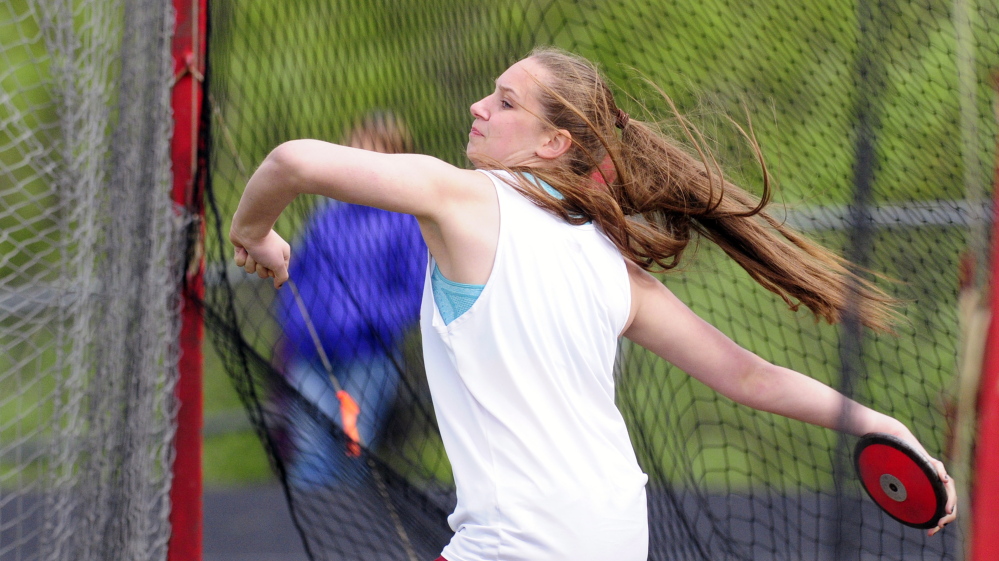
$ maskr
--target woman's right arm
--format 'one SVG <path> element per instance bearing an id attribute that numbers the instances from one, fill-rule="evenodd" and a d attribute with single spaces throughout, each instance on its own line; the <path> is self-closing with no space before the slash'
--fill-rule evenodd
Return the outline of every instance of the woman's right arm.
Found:
<path id="1" fill-rule="evenodd" d="M 903 423 L 848 398 L 829 386 L 803 374 L 771 363 L 743 348 L 706 321 L 700 318 L 656 278 L 629 261 L 628 265 L 632 290 L 632 312 L 624 336 L 653 352 L 726 397 L 749 407 L 858 436 L 873 432 L 885 432 L 903 439 L 930 458 L 948 492 L 947 515 L 941 519 L 938 527 L 928 530 L 931 536 L 956 518 L 956 489 L 942 462 L 933 458 Z"/>
<path id="2" fill-rule="evenodd" d="M 316 194 L 343 201 L 414 215 L 420 222 L 432 252 L 446 253 L 443 236 L 436 236 L 453 217 L 474 216 L 476 209 L 489 205 L 483 191 L 474 187 L 488 180 L 482 174 L 458 168 L 436 158 L 414 154 L 385 154 L 313 140 L 295 140 L 280 145 L 271 152 L 248 181 L 232 222 L 229 240 L 234 244 L 236 264 L 251 273 L 274 278 L 275 287 L 287 281 L 289 247 L 272 229 L 280 213 L 298 194 Z M 462 206 L 466 213 L 455 212 L 455 206 Z"/>

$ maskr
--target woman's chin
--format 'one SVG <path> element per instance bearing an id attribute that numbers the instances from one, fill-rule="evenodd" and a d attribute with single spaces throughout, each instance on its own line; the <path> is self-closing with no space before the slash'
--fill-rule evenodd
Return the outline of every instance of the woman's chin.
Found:
<path id="1" fill-rule="evenodd" d="M 473 151 L 466 150 L 466 157 L 475 168 L 488 169 L 496 165 L 490 165 L 491 160 Z"/>

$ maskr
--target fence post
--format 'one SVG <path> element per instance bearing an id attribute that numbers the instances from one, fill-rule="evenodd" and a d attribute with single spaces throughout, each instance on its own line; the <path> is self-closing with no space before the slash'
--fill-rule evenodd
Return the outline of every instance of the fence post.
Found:
<path id="1" fill-rule="evenodd" d="M 854 190 L 847 217 L 848 238 L 845 257 L 850 261 L 853 272 L 861 276 L 870 265 L 873 237 L 875 233 L 871 213 L 876 164 L 876 142 L 879 123 L 879 99 L 884 86 L 884 69 L 878 53 L 885 24 L 881 0 L 861 0 L 857 6 L 858 46 L 855 73 L 857 93 L 854 110 L 855 124 L 853 179 Z M 860 559 L 860 508 L 857 502 L 845 497 L 846 483 L 853 477 L 851 439 L 844 431 L 849 428 L 850 402 L 844 400 L 835 455 L 834 474 L 836 494 L 833 545 L 833 558 L 839 560 Z M 839 391 L 848 398 L 854 398 L 856 382 L 866 375 L 863 358 L 865 332 L 860 314 L 859 288 L 851 279 L 847 302 L 841 321 L 839 352 L 840 364 Z"/>
<path id="2" fill-rule="evenodd" d="M 202 557 L 203 516 L 202 453 L 203 400 L 201 347 L 203 338 L 203 322 L 201 304 L 204 295 L 203 204 L 198 184 L 198 155 L 206 48 L 207 0 L 174 0 L 176 24 L 172 45 L 175 81 L 172 96 L 172 106 L 175 125 L 171 146 L 172 168 L 174 182 L 173 199 L 194 221 L 190 228 L 189 248 L 182 299 L 180 376 L 176 392 L 179 402 L 171 494 L 169 561 L 200 561 Z"/>
<path id="3" fill-rule="evenodd" d="M 970 561 L 985 561 L 999 558 L 999 534 L 995 531 L 999 526 L 999 515 L 994 506 L 995 497 L 999 497 L 999 472 L 994 467 L 999 464 L 999 288 L 995 285 L 999 277 L 999 220 L 995 220 L 999 213 L 999 142 L 997 142 L 996 164 L 994 174 L 994 189 L 993 232 L 989 290 L 989 306 L 991 318 L 989 323 L 977 403 L 978 417 L 973 465 L 972 505 L 968 505 L 971 517 L 971 534 Z M 996 118 L 999 122 L 999 72 L 993 75 L 993 85 L 998 93 L 995 102 Z"/>

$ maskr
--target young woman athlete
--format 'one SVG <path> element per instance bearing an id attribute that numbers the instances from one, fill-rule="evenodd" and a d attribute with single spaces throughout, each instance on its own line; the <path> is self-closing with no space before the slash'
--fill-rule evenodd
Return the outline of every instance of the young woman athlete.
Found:
<path id="1" fill-rule="evenodd" d="M 312 193 L 416 216 L 430 253 L 421 316 L 426 368 L 440 430 L 454 472 L 458 503 L 448 522 L 456 534 L 441 554 L 448 561 L 646 561 L 648 550 L 645 475 L 638 465 L 621 415 L 615 406 L 612 370 L 619 336 L 628 337 L 739 404 L 857 435 L 878 431 L 893 434 L 924 450 L 903 423 L 852 401 L 812 378 L 768 362 L 741 347 L 692 312 L 649 272 L 674 267 L 691 237 L 698 234 L 719 245 L 760 283 L 795 307 L 802 304 L 831 323 L 840 319 L 852 294 L 859 295 L 861 320 L 871 328 L 888 329 L 893 315 L 890 299 L 872 284 L 851 274 L 843 260 L 799 236 L 765 214 L 768 187 L 759 201 L 721 176 L 708 153 L 693 157 L 668 138 L 622 112 L 594 65 L 578 56 L 545 47 L 513 65 L 497 79 L 494 92 L 472 105 L 467 155 L 477 169 L 468 171 L 422 155 L 385 155 L 312 140 L 290 141 L 275 148 L 249 180 L 231 226 L 237 264 L 280 285 L 288 279 L 289 246 L 272 228 L 280 212 L 300 193 Z M 931 535 L 956 518 L 954 485 L 941 462 L 933 461 L 949 492 L 947 513 Z M 606 158 L 614 165 L 610 174 L 599 171 Z"/>

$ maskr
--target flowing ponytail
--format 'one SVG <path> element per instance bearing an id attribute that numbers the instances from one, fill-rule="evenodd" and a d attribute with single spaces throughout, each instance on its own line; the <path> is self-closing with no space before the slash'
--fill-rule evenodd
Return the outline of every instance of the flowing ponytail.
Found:
<path id="1" fill-rule="evenodd" d="M 640 226 L 629 231 L 629 249 L 622 249 L 622 253 L 648 269 L 668 269 L 678 264 L 683 248 L 676 249 L 675 236 L 667 232 L 686 227 L 716 244 L 757 282 L 780 297 L 795 311 L 803 304 L 817 316 L 831 323 L 839 322 L 851 298 L 859 301 L 859 316 L 866 326 L 882 331 L 889 330 L 898 315 L 893 308 L 894 300 L 869 280 L 852 271 L 846 260 L 777 220 L 765 210 L 771 194 L 768 174 L 758 146 L 750 133 L 745 136 L 759 157 L 763 172 L 763 196 L 758 198 L 726 180 L 716 164 L 709 165 L 685 152 L 643 124 L 632 120 L 622 133 L 621 165 L 618 174 L 623 180 L 613 186 L 621 193 L 619 201 L 642 201 L 633 210 L 649 225 L 669 225 L 665 228 Z M 698 140 L 691 131 L 691 142 Z"/>
<path id="2" fill-rule="evenodd" d="M 518 187 L 537 204 L 573 223 L 594 220 L 626 258 L 652 272 L 666 271 L 677 267 L 694 234 L 714 242 L 758 283 L 782 298 L 793 311 L 804 305 L 817 317 L 832 323 L 840 321 L 851 300 L 856 301 L 860 321 L 870 328 L 888 332 L 899 316 L 893 305 L 897 302 L 868 279 L 854 272 L 846 260 L 781 223 L 765 211 L 771 194 L 768 171 L 753 133 L 736 126 L 758 158 L 763 174 L 762 196 L 757 197 L 728 181 L 711 152 L 705 148 L 699 132 L 676 109 L 667 95 L 660 91 L 686 137 L 690 152 L 651 126 L 628 116 L 616 106 L 611 92 L 590 61 L 560 50 L 542 47 L 531 54 L 550 74 L 539 89 L 545 118 L 552 127 L 569 131 L 574 144 L 565 156 L 567 165 L 552 169 L 525 169 L 553 186 L 565 198 L 555 199 L 525 182 Z M 606 158 L 613 162 L 614 173 L 604 178 L 607 188 L 596 188 L 591 177 Z"/>

